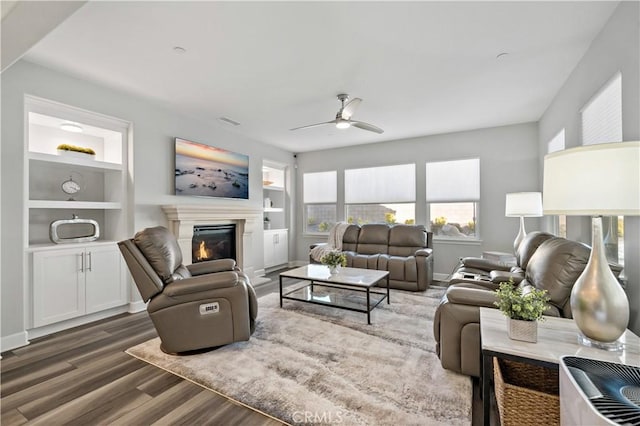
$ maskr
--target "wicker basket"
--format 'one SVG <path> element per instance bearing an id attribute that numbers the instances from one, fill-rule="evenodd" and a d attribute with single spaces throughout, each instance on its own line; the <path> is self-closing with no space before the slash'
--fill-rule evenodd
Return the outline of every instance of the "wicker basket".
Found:
<path id="1" fill-rule="evenodd" d="M 494 372 L 495 392 L 498 409 L 502 426 L 516 425 L 520 426 L 533 425 L 560 425 L 560 413 L 558 371 L 538 366 L 501 359 L 493 358 Z"/>

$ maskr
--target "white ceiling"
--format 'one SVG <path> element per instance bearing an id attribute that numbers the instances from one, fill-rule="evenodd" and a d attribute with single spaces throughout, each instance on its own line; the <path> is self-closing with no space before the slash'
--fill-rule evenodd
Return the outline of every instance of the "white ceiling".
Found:
<path id="1" fill-rule="evenodd" d="M 27 60 L 155 100 L 175 110 L 212 121 L 251 138 L 297 152 L 511 124 L 538 120 L 617 6 L 617 2 L 239 2 L 88 2 L 37 44 L 25 55 Z M 379 126 L 386 131 L 381 135 L 354 128 L 340 130 L 327 126 L 291 132 L 290 128 L 334 119 L 339 106 L 335 96 L 344 92 L 364 100 L 352 118 Z M 242 124 L 235 127 L 216 121 L 223 116 Z M 186 53 L 176 54 L 173 46 L 185 47 Z M 502 51 L 510 54 L 502 59 L 495 59 Z"/>

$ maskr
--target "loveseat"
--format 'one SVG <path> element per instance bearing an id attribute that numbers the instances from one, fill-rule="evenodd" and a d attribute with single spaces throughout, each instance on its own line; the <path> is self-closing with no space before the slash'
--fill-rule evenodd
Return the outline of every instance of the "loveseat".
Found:
<path id="1" fill-rule="evenodd" d="M 568 318 L 572 318 L 570 299 L 572 287 L 586 266 L 590 253 L 590 248 L 583 244 L 541 232 L 532 232 L 527 235 L 520 245 L 516 254 L 518 264 L 513 268 L 498 263 L 475 258 L 461 259 L 458 270 L 453 274 L 454 279 L 442 298 L 436 312 L 434 320 L 434 336 L 436 343 L 436 351 L 444 368 L 475 377 L 481 377 L 481 354 L 479 325 L 480 319 L 479 307 L 498 308 L 493 304 L 496 300 L 495 291 L 499 282 L 506 282 L 510 279 L 526 293 L 533 287 L 547 290 L 550 301 L 545 315 Z M 615 264 L 610 266 L 614 274 L 619 274 L 622 268 Z"/>
<path id="2" fill-rule="evenodd" d="M 391 288 L 414 291 L 424 291 L 431 285 L 433 278 L 433 258 L 432 233 L 427 231 L 423 225 L 409 225 L 365 224 L 361 226 L 351 225 L 346 228 L 342 238 L 342 251 L 346 254 L 348 267 L 389 271 L 389 284 Z M 321 243 L 310 246 L 313 248 L 326 243 Z M 315 261 L 310 257 L 311 262 Z"/>

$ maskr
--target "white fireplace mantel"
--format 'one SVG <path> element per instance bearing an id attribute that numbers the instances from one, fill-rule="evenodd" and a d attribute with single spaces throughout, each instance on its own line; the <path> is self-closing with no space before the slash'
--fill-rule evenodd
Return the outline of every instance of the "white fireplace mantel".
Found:
<path id="1" fill-rule="evenodd" d="M 259 208 L 223 205 L 163 205 L 162 209 L 169 222 L 169 229 L 173 232 L 177 239 L 183 254 L 183 260 L 186 265 L 192 263 L 191 255 L 192 249 L 193 228 L 197 225 L 222 224 L 236 224 L 236 260 L 239 267 L 250 277 L 254 277 L 256 269 L 254 250 L 254 232 L 262 231 L 262 221 L 263 211 Z"/>

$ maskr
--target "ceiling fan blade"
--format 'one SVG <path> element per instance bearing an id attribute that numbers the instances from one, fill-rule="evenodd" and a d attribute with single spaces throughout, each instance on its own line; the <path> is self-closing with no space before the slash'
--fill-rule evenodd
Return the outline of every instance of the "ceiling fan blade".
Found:
<path id="1" fill-rule="evenodd" d="M 356 121 L 350 121 L 351 125 L 358 128 L 369 131 L 381 134 L 384 133 L 384 130 L 378 127 L 364 122 Z"/>
<path id="2" fill-rule="evenodd" d="M 346 104 L 343 108 L 341 113 L 341 117 L 344 119 L 349 120 L 350 118 L 353 114 L 362 101 L 362 99 L 358 98 L 354 98 Z"/>
<path id="3" fill-rule="evenodd" d="M 290 131 L 298 130 L 302 129 L 311 128 L 328 124 L 335 124 L 337 121 L 337 119 L 336 119 L 326 122 L 308 125 L 303 126 L 290 129 Z"/>

